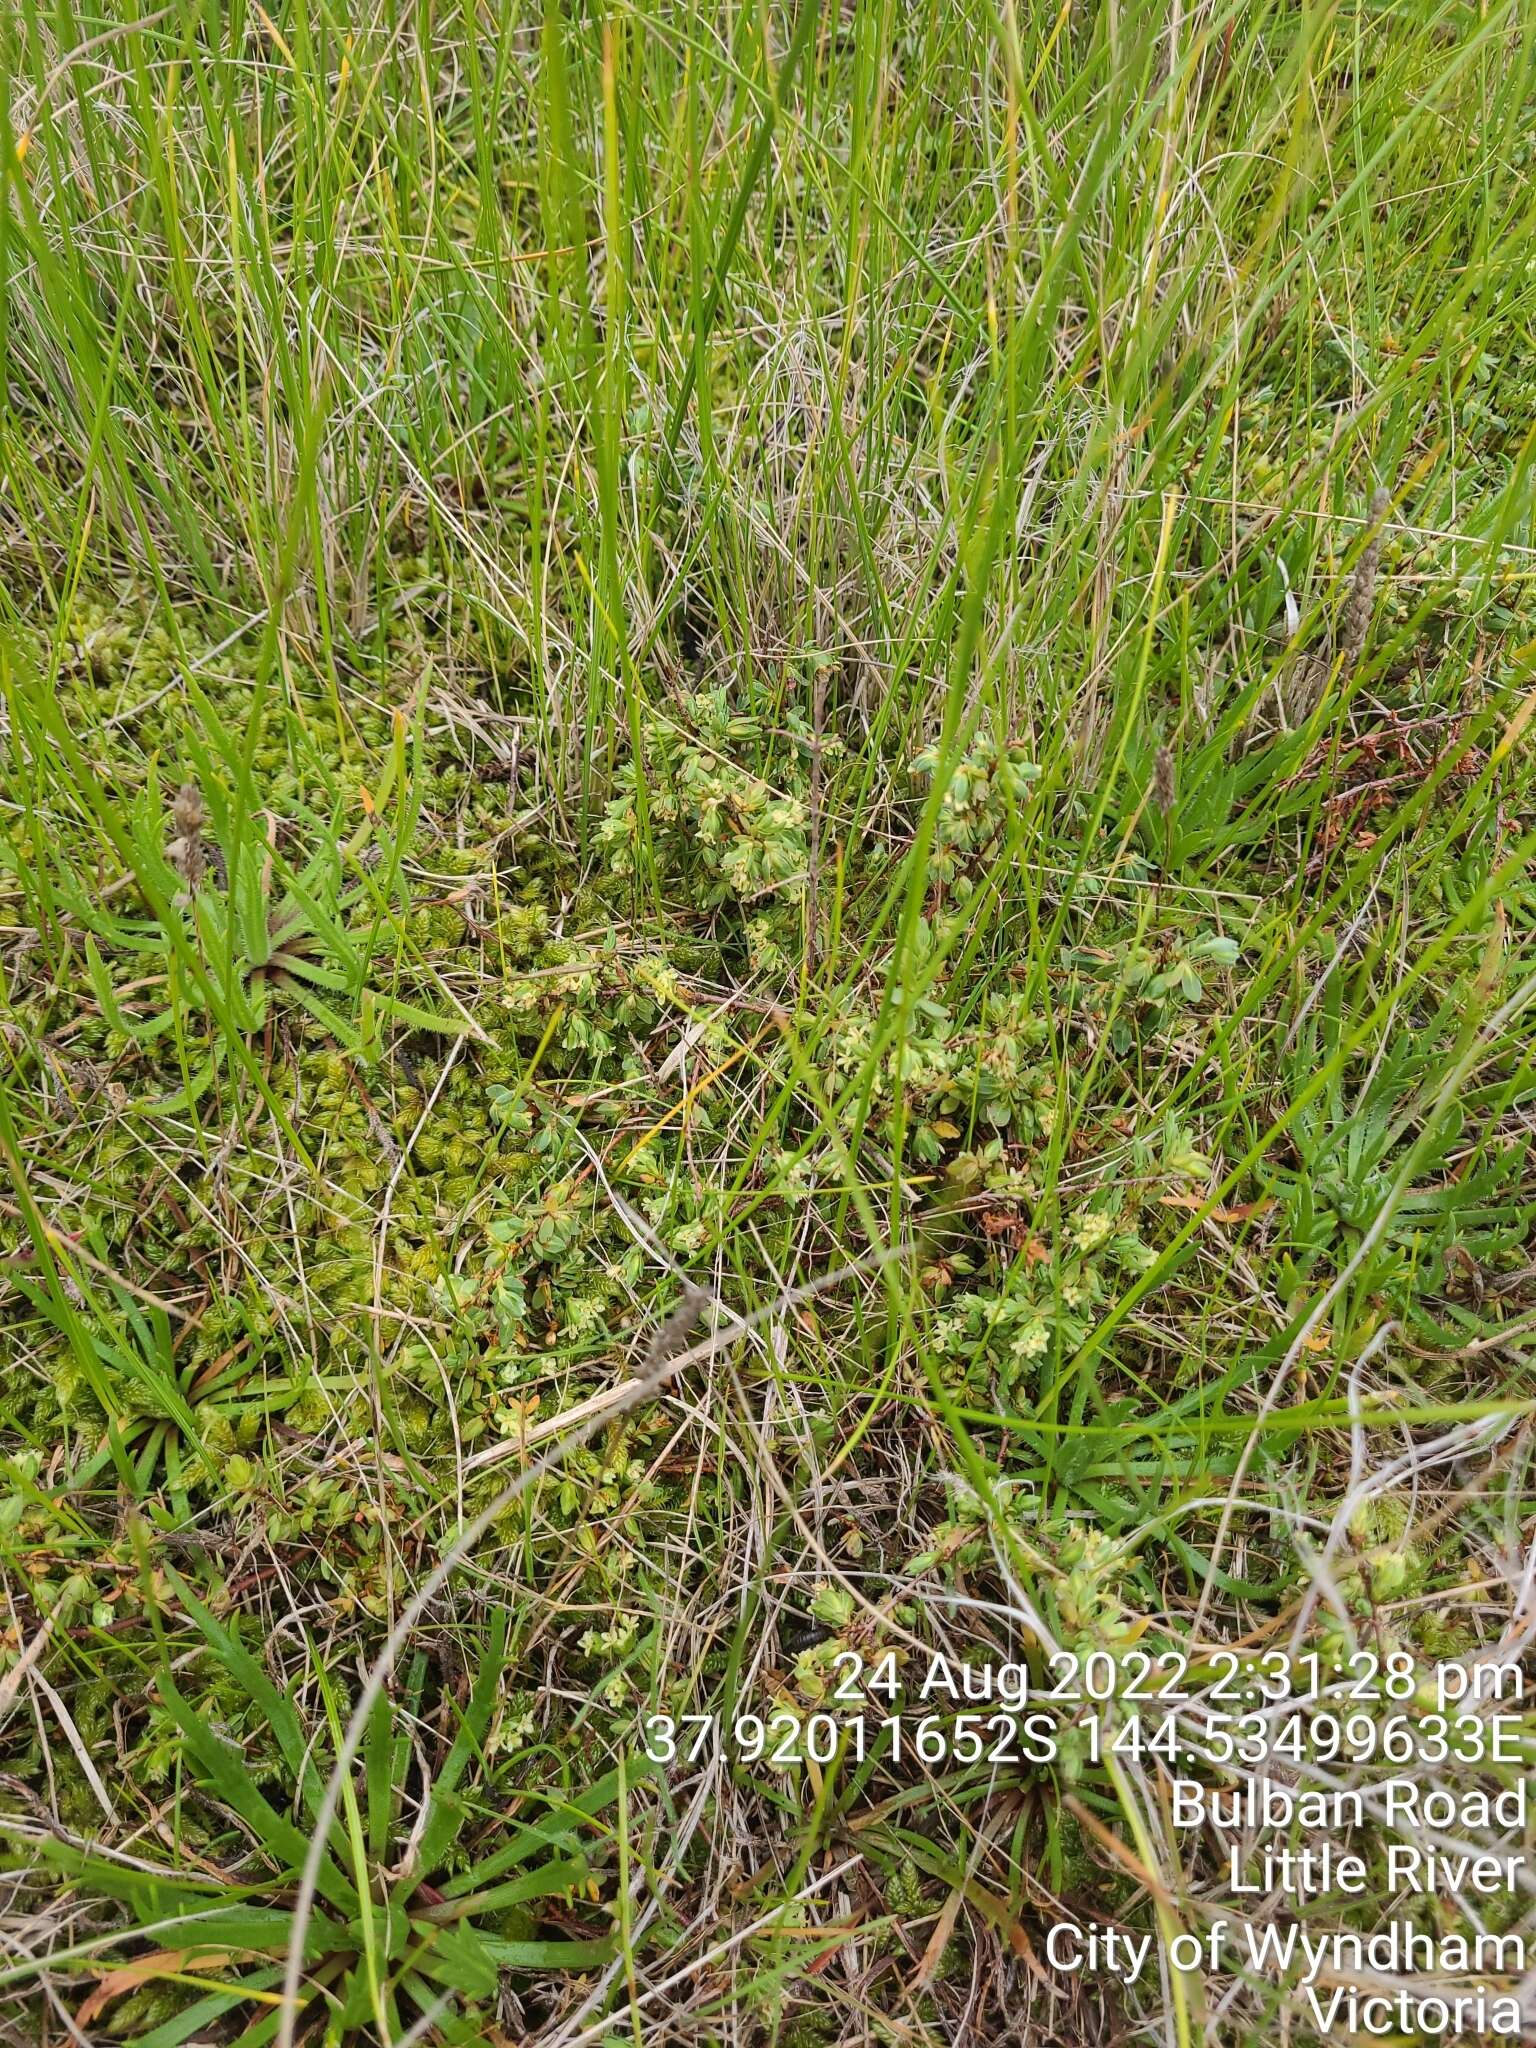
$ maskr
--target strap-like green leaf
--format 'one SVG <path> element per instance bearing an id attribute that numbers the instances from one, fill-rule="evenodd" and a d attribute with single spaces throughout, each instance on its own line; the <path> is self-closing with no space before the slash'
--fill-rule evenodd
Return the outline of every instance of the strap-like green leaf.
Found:
<path id="1" fill-rule="evenodd" d="M 209 1782 L 228 1806 L 248 1824 L 274 1861 L 289 1873 L 303 1868 L 310 1846 L 310 1838 L 267 1802 L 255 1785 L 243 1754 L 216 1734 L 181 1695 L 167 1671 L 162 1671 L 158 1685 L 162 1698 Z M 329 1856 L 321 1858 L 317 1882 L 321 1897 L 350 1914 L 359 1910 L 356 1892 Z"/>

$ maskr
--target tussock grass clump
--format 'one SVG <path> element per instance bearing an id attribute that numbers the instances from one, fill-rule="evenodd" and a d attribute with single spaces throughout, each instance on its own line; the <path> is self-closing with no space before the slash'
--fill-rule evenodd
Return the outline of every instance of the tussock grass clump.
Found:
<path id="1" fill-rule="evenodd" d="M 1161 1942 L 1226 1899 L 1222 1843 L 1168 1825 L 1165 1756 L 1105 1757 L 1069 1711 L 1051 1751 L 992 1767 L 951 1747 L 659 1748 L 649 1724 L 821 1726 L 853 1661 L 888 1674 L 871 1726 L 939 1660 L 972 1678 L 1095 1654 L 1120 1691 L 1161 1658 L 1209 1705 L 1231 1643 L 1263 1658 L 1526 1656 L 1533 1173 L 1531 777 L 1532 45 L 1514 5 L 1438 20 L 1411 9 L 910 10 L 619 11 L 20 11 L 0 25 L 0 433 L 0 1325 L 0 1823 L 8 1875 L 0 2025 L 21 2042 L 797 2041 L 1308 2037 L 1308 2010 L 1274 1979 L 1053 1974 L 1040 1960 L 1053 1921 L 1092 1918 Z M 1308 1902 L 1312 1928 L 1367 1925 L 1376 1901 Z M 1450 1897 L 1403 1908 L 1425 1926 L 1471 1926 Z M 1388 1836 L 1373 1819 L 1353 1846 L 1383 1872 Z"/>

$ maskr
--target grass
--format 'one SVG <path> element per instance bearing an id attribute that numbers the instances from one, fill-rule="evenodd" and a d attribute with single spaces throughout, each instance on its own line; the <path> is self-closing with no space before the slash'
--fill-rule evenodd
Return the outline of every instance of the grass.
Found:
<path id="1" fill-rule="evenodd" d="M 1536 218 L 1529 205 L 1536 48 L 1520 5 L 1039 7 L 429 7 L 115 10 L 24 2 L 0 27 L 0 463 L 0 1300 L 8 1361 L 0 1519 L 0 2024 L 16 2042 L 782 2042 L 1316 2037 L 1294 1983 L 1156 1972 L 1130 1985 L 1045 1970 L 1044 1930 L 1090 1916 L 1169 1939 L 1224 1898 L 1221 1845 L 1171 1828 L 1156 1762 L 1085 1755 L 1002 1771 L 875 1750 L 793 1765 L 646 1756 L 643 1716 L 815 1714 L 844 1654 L 1019 1659 L 1182 1654 L 1207 1685 L 1220 1647 L 1443 1660 L 1528 1642 L 1533 1201 Z M 1365 1922 L 1326 1896 L 1293 1908 L 1318 1929 Z"/>

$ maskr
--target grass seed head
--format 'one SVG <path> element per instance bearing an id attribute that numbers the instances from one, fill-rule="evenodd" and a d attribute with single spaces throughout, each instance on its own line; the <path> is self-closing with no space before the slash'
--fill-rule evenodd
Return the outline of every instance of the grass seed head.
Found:
<path id="1" fill-rule="evenodd" d="M 1176 797 L 1176 763 L 1172 750 L 1166 744 L 1158 746 L 1155 758 L 1152 787 L 1153 803 L 1160 816 L 1166 819 L 1173 809 Z"/>
<path id="2" fill-rule="evenodd" d="M 654 1330 L 645 1353 L 645 1368 L 648 1373 L 658 1371 L 688 1350 L 695 1332 L 702 1322 L 710 1300 L 709 1292 L 690 1282 L 685 1288 L 681 1302 Z"/>
<path id="3" fill-rule="evenodd" d="M 207 871 L 202 835 L 206 819 L 200 792 L 195 782 L 187 781 L 178 788 L 171 807 L 171 821 L 175 835 L 167 847 L 167 856 L 189 890 L 196 890 Z"/>
<path id="4" fill-rule="evenodd" d="M 1340 624 L 1340 650 L 1343 670 L 1346 674 L 1353 670 L 1363 649 L 1372 622 L 1383 535 L 1383 524 L 1389 501 L 1387 493 L 1379 488 L 1373 495 L 1368 512 L 1372 531 L 1357 563 Z"/>

